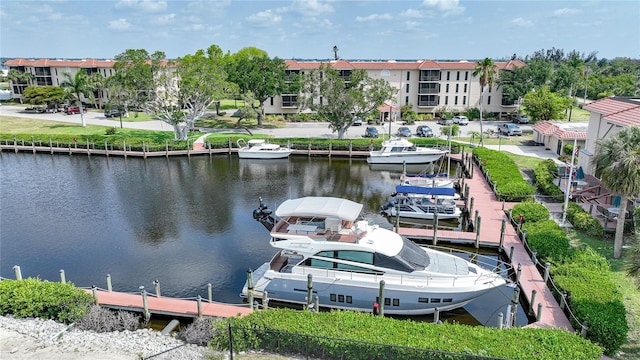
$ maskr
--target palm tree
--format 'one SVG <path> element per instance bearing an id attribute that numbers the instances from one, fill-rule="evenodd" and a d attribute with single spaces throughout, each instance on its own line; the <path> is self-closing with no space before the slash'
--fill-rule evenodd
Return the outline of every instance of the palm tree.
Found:
<path id="1" fill-rule="evenodd" d="M 484 147 L 483 134 L 483 125 L 482 121 L 483 111 L 482 107 L 483 103 L 483 94 L 485 86 L 492 87 L 495 81 L 497 75 L 498 69 L 494 62 L 489 58 L 485 58 L 485 59 L 477 62 L 472 76 L 479 76 L 479 83 L 481 87 L 480 102 L 480 145 Z"/>
<path id="2" fill-rule="evenodd" d="M 599 140 L 593 160 L 595 175 L 600 177 L 603 185 L 613 193 L 620 196 L 619 216 L 617 220 L 614 243 L 614 258 L 622 257 L 623 233 L 628 200 L 640 196 L 640 129 L 637 125 L 622 130 L 610 138 Z"/>
<path id="3" fill-rule="evenodd" d="M 22 72 L 15 69 L 10 69 L 8 72 L 7 77 L 15 87 L 13 88 L 17 90 L 15 94 L 23 95 L 23 91 L 30 83 L 35 77 L 34 75 L 28 72 Z M 23 101 L 23 96 L 19 97 L 21 104 Z"/>
<path id="4" fill-rule="evenodd" d="M 90 84 L 91 82 L 93 89 L 98 93 L 93 98 L 94 106 L 99 109 L 102 109 L 104 97 L 104 94 L 107 88 L 107 79 L 101 73 L 97 72 L 92 74 L 89 78 Z"/>
<path id="5" fill-rule="evenodd" d="M 94 94 L 92 94 L 94 87 L 89 77 L 84 69 L 80 69 L 74 76 L 66 72 L 62 74 L 64 79 L 60 86 L 67 91 L 68 95 L 78 101 L 80 115 L 81 119 L 82 127 L 87 127 L 83 115 L 82 96 L 89 98 Z"/>

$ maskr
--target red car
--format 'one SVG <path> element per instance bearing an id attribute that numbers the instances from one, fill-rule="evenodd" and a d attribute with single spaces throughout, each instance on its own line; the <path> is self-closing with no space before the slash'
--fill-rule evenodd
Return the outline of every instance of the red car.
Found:
<path id="1" fill-rule="evenodd" d="M 74 114 L 79 114 L 80 112 L 80 111 L 79 107 L 75 106 L 71 106 L 66 108 L 65 112 L 67 115 Z M 86 113 L 87 111 L 86 107 L 83 107 L 83 112 Z"/>

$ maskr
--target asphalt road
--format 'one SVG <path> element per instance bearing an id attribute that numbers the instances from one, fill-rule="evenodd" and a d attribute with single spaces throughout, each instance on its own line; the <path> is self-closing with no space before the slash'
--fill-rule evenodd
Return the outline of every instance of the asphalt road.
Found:
<path id="1" fill-rule="evenodd" d="M 320 122 L 313 122 L 309 123 L 287 123 L 286 127 L 275 129 L 251 129 L 254 134 L 265 134 L 277 137 L 304 137 L 337 138 L 337 133 L 331 131 L 328 127 L 328 123 Z M 0 115 L 81 124 L 80 114 L 67 115 L 63 113 L 28 113 L 24 111 L 24 107 L 2 105 L 0 109 Z M 549 158 L 557 161 L 557 154 L 540 146 L 491 145 L 486 147 L 521 155 L 532 156 L 545 159 Z M 443 138 L 448 138 L 441 131 L 442 126 L 433 121 L 420 121 L 413 125 L 403 125 L 399 123 L 388 123 L 383 126 L 376 126 L 380 134 L 395 134 L 398 128 L 402 126 L 408 126 L 414 135 L 417 125 L 427 125 L 431 127 L 435 136 Z M 159 120 L 151 121 L 132 122 L 122 121 L 123 128 L 172 131 L 172 126 Z M 120 121 L 116 118 L 107 119 L 102 112 L 89 111 L 83 115 L 87 124 L 114 127 L 120 127 Z M 361 138 L 367 125 L 359 126 L 351 126 L 344 137 L 350 139 Z M 480 132 L 480 126 L 479 121 L 472 121 L 466 126 L 461 126 L 460 134 L 465 137 L 472 131 Z M 497 126 L 505 121 L 483 121 L 483 130 L 492 129 L 497 130 Z M 213 131 L 228 132 L 245 132 L 241 129 L 222 129 Z M 531 132 L 531 125 L 524 124 L 520 126 L 524 132 Z"/>

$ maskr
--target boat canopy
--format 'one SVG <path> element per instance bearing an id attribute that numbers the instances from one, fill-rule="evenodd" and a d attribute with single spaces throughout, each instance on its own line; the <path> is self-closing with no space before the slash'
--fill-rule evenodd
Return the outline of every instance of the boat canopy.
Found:
<path id="1" fill-rule="evenodd" d="M 349 200 L 331 197 L 305 197 L 301 198 L 286 200 L 276 209 L 276 216 L 281 217 L 298 216 L 321 217 L 336 217 L 348 221 L 355 221 L 358 217 L 364 205 Z"/>
<path id="2" fill-rule="evenodd" d="M 265 144 L 267 142 L 263 139 L 250 139 L 248 142 L 248 144 L 253 145 L 261 144 Z"/>
<path id="3" fill-rule="evenodd" d="M 428 195 L 439 196 L 455 196 L 455 189 L 447 187 L 432 187 L 418 186 L 400 185 L 396 185 L 396 193 L 408 193 Z"/>

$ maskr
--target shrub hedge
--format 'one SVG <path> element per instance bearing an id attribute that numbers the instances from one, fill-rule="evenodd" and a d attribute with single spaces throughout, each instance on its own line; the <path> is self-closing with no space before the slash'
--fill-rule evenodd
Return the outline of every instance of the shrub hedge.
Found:
<path id="1" fill-rule="evenodd" d="M 518 219 L 520 214 L 522 214 L 524 223 L 532 222 L 536 222 L 540 221 L 549 220 L 550 216 L 550 212 L 544 205 L 536 203 L 530 202 L 524 202 L 515 205 L 512 211 L 512 215 L 514 219 Z"/>
<path id="2" fill-rule="evenodd" d="M 482 170 L 490 176 L 492 182 L 498 183 L 495 190 L 499 200 L 514 202 L 530 199 L 536 190 L 523 178 L 518 167 L 513 160 L 501 152 L 485 148 L 477 147 L 473 149 L 473 154 L 478 160 L 481 165 Z"/>
<path id="3" fill-rule="evenodd" d="M 575 251 L 569 259 L 553 269 L 552 273 L 555 282 L 568 293 L 568 303 L 578 319 L 588 322 L 587 338 L 603 346 L 605 355 L 612 356 L 624 343 L 629 329 L 626 319 L 626 313 L 621 294 L 612 279 L 609 265 L 606 259 L 588 247 Z M 580 324 L 572 323 L 574 327 L 580 329 Z"/>
<path id="4" fill-rule="evenodd" d="M 527 231 L 526 239 L 531 249 L 536 249 L 538 258 L 553 261 L 560 260 L 570 255 L 569 240 L 566 234 L 554 220 L 544 220 L 542 221 L 527 223 L 523 226 Z"/>
<path id="5" fill-rule="evenodd" d="M 603 349 L 571 332 L 555 329 L 517 328 L 504 329 L 488 328 L 446 323 L 436 324 L 374 316 L 370 314 L 350 311 L 313 312 L 284 309 L 270 309 L 216 323 L 217 329 L 211 344 L 216 349 L 229 349 L 228 323 L 232 324 L 234 352 L 252 349 L 263 349 L 269 351 L 279 351 L 283 349 L 313 349 L 313 354 L 323 354 L 322 358 L 337 359 L 355 359 L 404 358 L 418 359 L 461 358 L 452 354 L 429 354 L 424 349 L 445 352 L 498 358 L 519 359 L 600 359 Z M 290 333 L 257 332 L 250 329 L 262 329 Z M 385 349 L 379 344 L 386 344 L 397 347 Z M 297 334 L 290 334 L 294 328 Z M 335 341 L 341 339 L 349 341 Z"/>
<path id="6" fill-rule="evenodd" d="M 45 319 L 51 319 L 65 323 L 73 322 L 82 317 L 88 310 L 92 303 L 92 297 L 84 291 L 75 287 L 70 283 L 65 283 L 42 281 L 36 278 L 28 278 L 24 280 L 0 280 L 0 315 L 12 314 L 16 317 L 37 317 Z"/>
<path id="7" fill-rule="evenodd" d="M 563 196 L 563 192 L 554 182 L 555 177 L 557 174 L 557 166 L 552 159 L 546 159 L 539 163 L 534 169 L 534 181 L 537 189 L 543 194 L 551 197 L 556 200 L 562 200 Z"/>
<path id="8" fill-rule="evenodd" d="M 587 212 L 578 204 L 572 202 L 568 204 L 567 211 L 567 220 L 577 229 L 591 236 L 603 238 L 604 234 L 604 229 L 602 225 L 599 220 Z"/>

